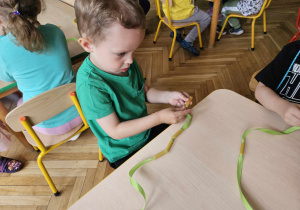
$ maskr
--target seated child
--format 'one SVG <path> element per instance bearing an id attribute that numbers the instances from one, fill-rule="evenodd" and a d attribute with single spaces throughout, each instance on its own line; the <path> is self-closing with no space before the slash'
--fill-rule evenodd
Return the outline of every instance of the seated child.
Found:
<path id="1" fill-rule="evenodd" d="M 172 22 L 176 23 L 185 22 L 195 22 L 193 21 L 199 22 L 200 30 L 202 32 L 203 32 L 205 28 L 209 25 L 211 21 L 211 17 L 205 12 L 201 10 L 196 6 L 192 4 L 191 0 L 169 0 L 170 16 L 172 20 Z M 186 39 L 182 39 L 181 34 L 181 30 L 177 30 L 176 40 L 179 42 L 181 47 L 196 56 L 199 56 L 199 52 L 193 45 L 194 42 L 198 36 L 198 33 L 197 26 L 194 26 L 192 29 L 185 38 Z M 163 10 L 166 15 L 168 13 L 167 12 L 165 4 L 163 4 Z M 173 33 L 175 32 L 171 32 L 170 36 L 173 38 L 174 34 Z M 172 1 L 172 5 L 171 7 L 171 3 Z"/>
<path id="2" fill-rule="evenodd" d="M 209 9 L 205 12 L 208 14 L 211 16 L 212 16 L 213 10 L 213 8 L 214 2 L 210 1 L 209 4 Z M 218 17 L 218 21 L 221 21 L 222 17 L 222 15 L 221 13 Z M 223 4 L 227 1 L 229 0 L 222 0 L 221 3 Z"/>
<path id="3" fill-rule="evenodd" d="M 267 108 L 275 112 L 281 116 L 289 125 L 296 126 L 300 126 L 300 93 L 299 89 L 300 83 L 300 40 L 286 45 L 269 65 L 264 68 L 255 78 L 259 81 L 255 92 L 255 96 L 260 103 Z"/>
<path id="4" fill-rule="evenodd" d="M 133 0 L 75 0 L 75 12 L 78 25 L 78 29 L 82 37 L 78 41 L 84 49 L 90 54 L 83 63 L 78 72 L 76 85 L 77 93 L 83 112 L 93 132 L 98 139 L 98 143 L 101 150 L 110 163 L 111 167 L 116 168 L 168 126 L 159 124 L 163 123 L 171 124 L 179 122 L 185 119 L 186 114 L 190 113 L 190 110 L 186 110 L 184 106 L 189 99 L 189 95 L 186 93 L 171 91 L 161 91 L 147 86 L 136 61 L 133 57 L 133 53 L 139 46 L 144 39 L 145 31 L 145 16 L 138 2 Z M 169 108 L 147 115 L 147 111 L 145 100 L 151 103 L 169 103 L 177 108 Z"/>
<path id="5" fill-rule="evenodd" d="M 221 12 L 223 16 L 220 25 L 217 26 L 217 33 L 219 34 L 221 30 L 228 15 L 232 14 L 233 13 L 241 14 L 245 16 L 249 16 L 250 15 L 259 13 L 264 2 L 264 0 L 228 0 L 223 6 L 221 10 Z M 244 31 L 241 26 L 239 19 L 235 17 L 228 18 L 228 22 L 232 28 L 229 31 L 230 34 L 239 35 L 243 34 Z M 227 34 L 226 33 L 225 28 L 222 34 L 223 35 Z"/>
<path id="6" fill-rule="evenodd" d="M 16 81 L 18 85 L 18 89 L 23 93 L 23 102 L 24 102 L 44 92 L 68 83 L 75 82 L 75 75 L 71 64 L 69 52 L 67 46 L 66 39 L 63 32 L 56 26 L 50 24 L 42 25 L 37 21 L 37 17 L 40 13 L 42 8 L 42 4 L 40 0 L 23 1 L 13 0 L 0 0 L 0 80 L 5 81 Z M 39 133 L 48 135 L 49 139 L 47 144 L 50 145 L 57 143 L 54 136 L 64 134 L 80 126 L 82 121 L 75 107 L 74 105 L 70 108 L 48 120 L 33 127 Z"/>

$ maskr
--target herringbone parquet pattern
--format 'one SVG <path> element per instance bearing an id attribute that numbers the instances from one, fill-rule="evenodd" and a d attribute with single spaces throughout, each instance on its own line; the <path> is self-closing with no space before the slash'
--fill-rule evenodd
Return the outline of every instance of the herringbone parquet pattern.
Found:
<path id="1" fill-rule="evenodd" d="M 135 53 L 135 57 L 141 67 L 149 85 L 162 89 L 173 90 L 184 90 L 194 97 L 192 104 L 196 104 L 214 90 L 224 88 L 232 90 L 251 99 L 255 98 L 248 85 L 252 74 L 267 65 L 296 32 L 295 24 L 300 0 L 273 0 L 267 11 L 267 34 L 263 34 L 262 18 L 258 19 L 255 26 L 255 51 L 250 51 L 251 33 L 251 24 L 243 21 L 244 34 L 239 36 L 227 35 L 223 36 L 221 40 L 215 44 L 215 48 L 207 48 L 209 29 L 202 34 L 204 47 L 199 57 L 192 56 L 183 50 L 176 44 L 172 61 L 168 62 L 168 55 L 171 43 L 170 30 L 164 26 L 161 30 L 156 45 L 152 44 L 158 21 L 153 0 L 151 0 L 151 9 L 147 16 L 149 33 L 140 47 Z M 13 174 L 0 174 L 0 209 L 25 210 L 65 209 L 72 204 L 113 171 L 109 166 L 106 160 L 100 164 L 98 160 L 98 150 L 97 141 L 90 130 L 82 134 L 78 140 L 67 143 L 45 156 L 44 163 L 62 196 L 54 197 L 36 163 L 37 152 L 28 151 L 15 138 L 13 147 L 8 152 L 2 152 L 1 155 L 19 159 L 25 163 L 25 167 L 20 172 Z M 148 105 L 149 113 L 159 110 L 167 105 Z M 198 0 L 197 4 L 204 10 L 208 8 L 208 2 Z"/>

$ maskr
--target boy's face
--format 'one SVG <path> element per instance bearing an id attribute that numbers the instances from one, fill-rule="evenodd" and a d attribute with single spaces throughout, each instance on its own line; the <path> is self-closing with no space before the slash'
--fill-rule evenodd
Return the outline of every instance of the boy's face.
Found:
<path id="1" fill-rule="evenodd" d="M 90 61 L 100 69 L 108 73 L 116 75 L 128 75 L 127 71 L 133 61 L 133 53 L 139 46 L 143 40 L 145 34 L 145 30 L 140 28 L 136 29 L 127 29 L 120 25 L 119 23 L 115 22 L 105 33 L 105 39 L 97 44 L 91 46 Z"/>

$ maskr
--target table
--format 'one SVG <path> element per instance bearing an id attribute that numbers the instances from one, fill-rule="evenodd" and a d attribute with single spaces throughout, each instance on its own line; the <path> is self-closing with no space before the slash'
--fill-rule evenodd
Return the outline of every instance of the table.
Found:
<path id="1" fill-rule="evenodd" d="M 19 141 L 28 149 L 32 149 L 32 147 L 28 142 L 22 132 L 14 132 L 6 123 L 6 122 L 5 118 L 9 111 L 0 100 L 0 119 L 6 126 L 6 127 L 9 131 L 11 133 L 16 136 Z M 2 98 L 14 92 L 18 91 L 17 85 L 16 82 L 8 82 L 0 81 L 0 98 Z"/>
<path id="2" fill-rule="evenodd" d="M 215 43 L 216 36 L 216 32 L 218 21 L 219 12 L 220 8 L 220 1 L 222 0 L 209 0 L 213 2 L 214 2 L 212 17 L 211 21 L 210 34 L 208 47 L 211 48 L 213 48 Z"/>
<path id="3" fill-rule="evenodd" d="M 214 210 L 219 209 L 238 210 L 245 209 L 240 198 L 237 180 L 236 170 L 242 135 L 246 129 L 258 127 L 283 130 L 289 127 L 279 116 L 254 102 L 229 90 L 217 90 L 212 93 L 192 109 L 192 122 L 189 128 L 177 137 L 169 153 L 164 156 L 145 165 L 137 170 L 133 177 L 144 188 L 147 198 L 146 209 L 164 210 L 168 209 L 177 210 L 185 209 L 190 210 Z M 258 131 L 254 131 L 247 136 L 244 158 L 244 164 L 242 180 L 242 187 L 246 197 L 254 209 L 265 209 L 280 210 L 285 209 L 294 210 L 300 210 L 300 184 L 299 180 L 300 172 L 300 150 L 299 131 L 285 136 L 272 136 Z M 102 209 L 116 210 L 125 209 L 141 209 L 144 202 L 143 198 L 130 184 L 128 172 L 135 164 L 156 154 L 166 147 L 171 137 L 183 124 L 183 122 L 171 126 L 133 156 L 69 208 L 69 210 L 78 210 L 87 209 L 91 210 Z"/>
<path id="4" fill-rule="evenodd" d="M 73 21 L 75 18 L 75 13 L 74 8 L 69 5 L 58 0 L 45 0 L 46 8 L 38 17 L 38 19 L 41 24 L 45 24 L 50 23 L 59 26 L 60 28 L 64 33 L 67 39 L 68 38 L 79 38 L 80 36 L 78 31 L 77 26 Z M 72 41 L 68 43 L 69 53 L 70 51 L 70 57 L 73 57 L 82 53 L 85 52 L 83 48 L 77 42 L 73 41 Z"/>

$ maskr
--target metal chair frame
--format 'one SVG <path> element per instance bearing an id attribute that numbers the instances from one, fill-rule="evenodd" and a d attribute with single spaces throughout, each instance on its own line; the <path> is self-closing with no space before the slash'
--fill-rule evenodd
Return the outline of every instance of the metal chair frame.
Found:
<path id="1" fill-rule="evenodd" d="M 27 101 L 23 104 L 13 110 L 6 116 L 6 120 L 9 125 L 13 130 L 17 131 L 21 131 L 25 128 L 37 145 L 37 147 L 34 146 L 35 149 L 41 151 L 37 159 L 37 163 L 51 189 L 55 196 L 57 196 L 60 194 L 52 180 L 49 174 L 42 161 L 43 157 L 47 154 L 67 141 L 74 136 L 80 133 L 89 128 L 89 126 L 84 116 L 82 111 L 78 100 L 75 93 L 76 87 L 76 83 L 69 83 L 71 84 L 64 85 L 45 92 Z M 55 97 L 55 91 L 65 90 L 63 88 L 67 88 L 67 90 L 73 90 L 69 94 L 83 122 L 83 126 L 76 132 L 72 136 L 68 137 L 60 142 L 49 147 L 46 147 L 33 129 L 32 126 L 39 123 L 41 121 L 40 117 L 35 117 L 31 109 L 31 116 L 26 116 L 26 111 L 28 110 L 23 111 L 25 106 L 29 107 L 28 105 L 34 104 L 36 102 L 42 103 L 45 98 L 49 95 L 51 97 Z M 103 155 L 99 147 L 99 159 L 102 163 L 103 159 Z M 66 102 L 67 105 L 64 105 L 65 107 L 73 105 L 69 102 Z M 52 118 L 47 116 L 47 119 Z M 19 124 L 22 123 L 23 127 Z M 51 104 L 52 101 L 48 102 Z M 51 112 L 54 113 L 56 110 Z"/>
<path id="2" fill-rule="evenodd" d="M 254 48 L 254 37 L 255 25 L 256 19 L 260 17 L 263 13 L 263 18 L 264 34 L 268 33 L 267 32 L 266 25 L 266 14 L 265 9 L 267 9 L 271 2 L 271 0 L 265 0 L 259 13 L 257 14 L 246 16 L 245 16 L 241 14 L 237 14 L 235 13 L 228 15 L 223 25 L 218 37 L 217 41 L 219 41 L 220 40 L 225 27 L 227 23 L 229 18 L 233 17 L 242 18 L 253 19 L 252 21 L 251 38 L 251 49 L 253 52 Z"/>
<path id="3" fill-rule="evenodd" d="M 174 47 L 177 35 L 176 30 L 177 29 L 186 27 L 194 25 L 197 26 L 198 31 L 198 35 L 199 39 L 200 49 L 203 49 L 202 44 L 201 34 L 200 29 L 198 22 L 190 22 L 176 23 L 172 23 L 172 21 L 170 17 L 170 13 L 169 2 L 170 1 L 172 0 L 166 0 L 165 1 L 166 6 L 167 14 L 164 15 L 166 16 L 162 16 L 160 6 L 160 0 L 155 0 L 155 4 L 157 13 L 160 20 L 158 25 L 157 29 L 153 43 L 155 44 L 157 40 L 159 29 L 160 31 L 161 24 L 162 22 L 167 26 L 174 32 L 174 35 L 173 39 L 169 56 L 169 61 L 171 61 Z"/>

